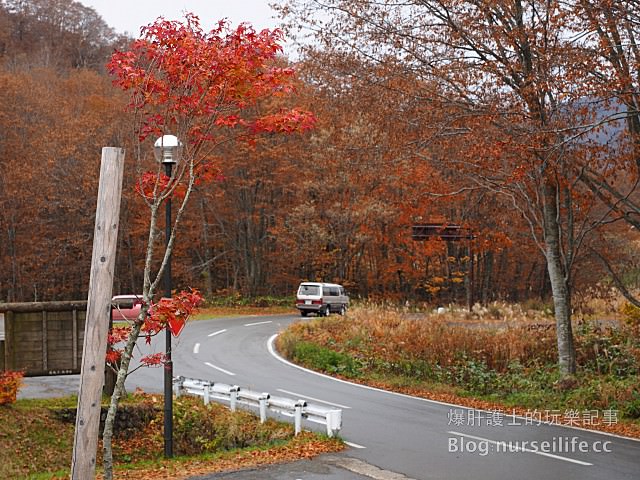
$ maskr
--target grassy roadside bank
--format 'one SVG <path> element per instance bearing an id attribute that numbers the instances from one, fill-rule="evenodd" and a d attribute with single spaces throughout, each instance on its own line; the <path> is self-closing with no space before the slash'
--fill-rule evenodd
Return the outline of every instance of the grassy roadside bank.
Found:
<path id="1" fill-rule="evenodd" d="M 217 404 L 203 405 L 202 399 L 186 397 L 177 398 L 174 404 L 174 446 L 176 457 L 170 460 L 163 459 L 162 410 L 162 397 L 151 395 L 131 395 L 121 404 L 127 408 L 124 426 L 114 439 L 115 478 L 153 479 L 160 478 L 180 478 L 217 471 L 234 470 L 266 464 L 296 460 L 343 449 L 342 441 L 308 433 L 294 437 L 292 425 L 269 420 L 263 424 L 252 414 L 242 411 L 232 413 L 225 407 Z M 22 478 L 37 479 L 68 478 L 73 444 L 74 421 L 65 418 L 64 412 L 75 407 L 77 401 L 73 396 L 60 399 L 34 400 L 20 400 L 14 404 L 0 407 L 0 457 L 0 478 Z"/>
<path id="2" fill-rule="evenodd" d="M 213 317 L 228 316 L 263 315 L 292 314 L 298 312 L 295 308 L 295 297 L 283 297 L 261 296 L 251 298 L 243 297 L 238 294 L 228 294 L 226 295 L 218 295 L 208 300 L 205 305 L 198 309 L 198 312 L 191 318 L 195 320 L 208 319 Z"/>
<path id="3" fill-rule="evenodd" d="M 215 307 L 207 307 L 199 308 L 197 313 L 190 318 L 189 321 L 193 321 L 204 320 L 219 317 L 229 317 L 275 315 L 296 314 L 297 312 L 293 306 L 269 306 L 265 307 L 253 306 L 223 307 L 225 306 L 217 306 Z"/>
<path id="4" fill-rule="evenodd" d="M 449 312 L 443 315 L 409 314 L 400 310 L 363 307 L 351 309 L 347 317 L 328 317 L 294 324 L 279 336 L 277 346 L 281 354 L 304 366 L 361 383 L 432 399 L 471 407 L 532 416 L 537 420 L 597 429 L 640 438 L 640 339 L 637 328 L 621 325 L 582 322 L 577 324 L 575 333 L 579 370 L 575 377 L 568 380 L 561 379 L 556 366 L 555 331 L 550 319 L 515 310 L 483 317 L 483 312 Z"/>

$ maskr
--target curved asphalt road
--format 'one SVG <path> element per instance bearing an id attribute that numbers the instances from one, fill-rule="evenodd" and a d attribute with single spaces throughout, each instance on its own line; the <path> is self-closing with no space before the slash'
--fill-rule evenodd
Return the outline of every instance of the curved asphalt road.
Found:
<path id="1" fill-rule="evenodd" d="M 616 480 L 640 478 L 640 442 L 578 429 L 544 424 L 529 424 L 522 418 L 498 415 L 357 386 L 305 371 L 276 358 L 269 348 L 269 339 L 299 317 L 293 315 L 279 316 L 228 318 L 191 322 L 173 345 L 174 374 L 231 384 L 277 395 L 331 403 L 343 409 L 342 438 L 353 446 L 346 455 L 357 465 L 375 465 L 388 473 L 371 473 L 373 478 L 405 478 L 419 480 L 435 479 L 520 480 L 545 479 Z M 128 388 L 139 386 L 148 391 L 162 391 L 162 369 L 144 369 L 132 374 L 127 381 Z M 148 347 L 141 344 L 141 350 L 162 351 L 164 337 Z M 598 412 L 598 421 L 603 421 L 603 412 Z M 507 442 L 507 447 L 501 447 L 495 442 Z"/>

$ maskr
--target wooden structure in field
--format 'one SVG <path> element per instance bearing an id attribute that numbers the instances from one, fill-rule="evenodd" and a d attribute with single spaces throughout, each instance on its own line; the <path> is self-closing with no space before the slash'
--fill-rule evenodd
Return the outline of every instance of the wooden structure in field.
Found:
<path id="1" fill-rule="evenodd" d="M 474 302 L 473 275 L 474 277 L 474 257 L 472 251 L 472 245 L 471 241 L 477 238 L 469 227 L 464 227 L 458 224 L 446 223 L 433 223 L 412 224 L 412 240 L 417 241 L 429 241 L 433 239 L 439 240 L 447 243 L 447 250 L 448 252 L 453 242 L 468 241 L 465 248 L 468 261 L 464 278 L 464 284 L 466 292 L 466 299 L 467 307 L 470 311 Z"/>
<path id="2" fill-rule="evenodd" d="M 0 305 L 0 312 L 4 313 L 5 334 L 3 362 L 3 370 L 24 370 L 26 376 L 73 374 L 80 373 L 87 305 L 87 301 L 58 302 L 6 303 Z"/>
<path id="3" fill-rule="evenodd" d="M 412 225 L 412 240 L 422 241 L 434 238 L 439 238 L 440 240 L 447 241 L 473 240 L 475 237 L 469 228 L 463 227 L 457 224 L 435 223 Z"/>

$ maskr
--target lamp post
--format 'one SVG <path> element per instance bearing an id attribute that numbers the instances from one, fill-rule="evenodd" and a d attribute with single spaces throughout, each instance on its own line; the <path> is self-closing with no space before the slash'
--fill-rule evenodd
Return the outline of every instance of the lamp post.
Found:
<path id="1" fill-rule="evenodd" d="M 165 350 L 164 387 L 164 456 L 170 459 L 173 455 L 173 414 L 172 387 L 173 373 L 171 332 L 167 324 L 165 331 L 166 337 Z M 167 177 L 171 178 L 173 165 L 179 160 L 182 144 L 175 135 L 164 135 L 156 140 L 154 144 L 154 153 L 156 160 L 164 165 Z M 165 297 L 171 299 L 172 293 L 171 256 L 169 254 L 165 268 L 164 275 Z M 165 246 L 168 248 L 172 224 L 171 197 L 167 197 L 166 204 Z"/>

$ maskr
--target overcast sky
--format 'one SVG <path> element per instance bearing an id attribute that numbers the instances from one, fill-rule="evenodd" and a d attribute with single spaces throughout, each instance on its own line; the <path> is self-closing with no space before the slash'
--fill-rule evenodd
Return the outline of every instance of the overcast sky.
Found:
<path id="1" fill-rule="evenodd" d="M 191 12 L 199 16 L 202 25 L 205 30 L 211 29 L 217 21 L 227 17 L 234 26 L 241 22 L 250 22 L 256 30 L 277 27 L 278 21 L 274 18 L 274 13 L 268 5 L 272 0 L 108 0 L 78 0 L 86 6 L 93 7 L 104 20 L 110 26 L 120 33 L 127 32 L 134 37 L 138 36 L 140 27 L 151 23 L 159 16 L 163 16 L 168 20 L 183 20 L 185 12 Z"/>

